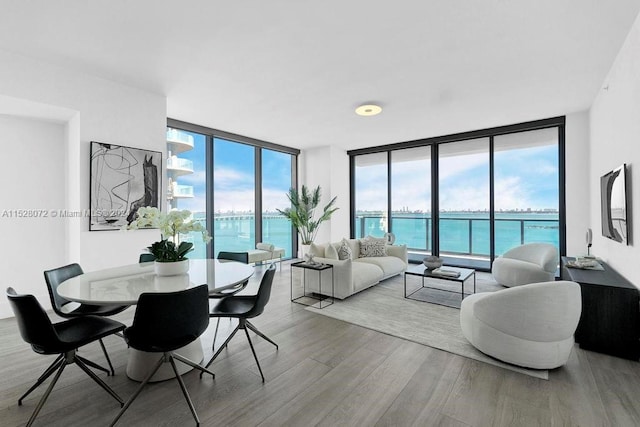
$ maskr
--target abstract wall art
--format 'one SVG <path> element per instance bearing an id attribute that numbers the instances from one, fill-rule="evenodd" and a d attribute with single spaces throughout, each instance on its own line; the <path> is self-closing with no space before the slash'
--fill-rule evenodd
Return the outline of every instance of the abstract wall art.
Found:
<path id="1" fill-rule="evenodd" d="M 160 199 L 162 164 L 162 153 L 158 152 L 92 141 L 91 146 L 90 185 L 90 231 L 117 230 L 134 221 L 138 208 L 147 206 L 161 208 Z"/>

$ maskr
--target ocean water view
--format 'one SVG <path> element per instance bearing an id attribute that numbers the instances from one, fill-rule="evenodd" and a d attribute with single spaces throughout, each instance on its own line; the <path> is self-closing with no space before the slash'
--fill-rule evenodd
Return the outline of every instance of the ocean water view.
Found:
<path id="1" fill-rule="evenodd" d="M 489 216 L 488 212 L 442 212 L 440 216 L 440 253 L 467 256 L 488 257 L 490 253 Z M 557 212 L 510 212 L 496 214 L 495 235 L 496 255 L 500 255 L 512 247 L 525 243 L 538 242 L 550 243 L 559 248 L 559 224 Z M 219 214 L 214 216 L 214 255 L 222 250 L 231 251 L 246 251 L 255 248 L 255 222 L 253 213 Z M 399 212 L 392 215 L 391 226 L 396 238 L 395 244 L 406 244 L 410 250 L 418 252 L 431 252 L 432 226 L 431 214 Z M 285 257 L 292 257 L 291 248 L 292 231 L 290 222 L 277 213 L 264 213 L 263 218 L 263 241 L 285 249 Z M 357 214 L 355 225 L 357 238 L 369 235 L 379 237 L 384 236 L 388 220 L 381 213 L 367 212 Z M 195 248 L 189 257 L 196 258 L 206 258 L 206 247 L 196 236 L 189 239 L 194 242 Z M 193 218 L 205 222 L 205 213 L 196 213 Z"/>

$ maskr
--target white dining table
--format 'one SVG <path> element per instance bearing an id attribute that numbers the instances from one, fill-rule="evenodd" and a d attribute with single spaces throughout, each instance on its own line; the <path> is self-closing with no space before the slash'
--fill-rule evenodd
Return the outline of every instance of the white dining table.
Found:
<path id="1" fill-rule="evenodd" d="M 95 305 L 108 304 L 135 305 L 143 292 L 172 292 L 186 289 L 204 284 L 208 285 L 210 294 L 241 289 L 243 283 L 247 281 L 254 273 L 254 267 L 239 262 L 209 259 L 195 259 L 189 261 L 189 273 L 173 276 L 157 276 L 154 271 L 154 262 L 134 264 L 88 272 L 69 279 L 60 284 L 57 291 L 60 296 L 73 302 Z M 157 353 L 149 353 L 130 348 L 126 371 L 128 378 L 142 382 L 148 371 L 162 355 Z M 177 351 L 182 356 L 199 363 L 204 355 L 200 339 Z M 162 381 L 176 376 L 168 363 L 152 377 L 151 381 Z M 176 360 L 180 374 L 187 372 L 193 368 Z"/>

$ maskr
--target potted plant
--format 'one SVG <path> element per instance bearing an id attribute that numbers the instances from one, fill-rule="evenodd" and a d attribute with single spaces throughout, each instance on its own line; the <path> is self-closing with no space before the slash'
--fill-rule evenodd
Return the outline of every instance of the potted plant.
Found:
<path id="1" fill-rule="evenodd" d="M 163 276 L 187 273 L 189 264 L 186 254 L 193 250 L 193 243 L 184 241 L 180 243 L 180 235 L 195 231 L 202 233 L 203 242 L 208 242 L 211 238 L 202 224 L 191 219 L 191 212 L 187 210 L 172 210 L 167 213 L 161 213 L 157 207 L 141 207 L 136 214 L 136 219 L 128 225 L 127 229 L 159 228 L 161 235 L 161 240 L 151 244 L 147 249 L 155 258 L 155 266 L 156 274 Z"/>
<path id="2" fill-rule="evenodd" d="M 283 210 L 277 209 L 278 212 L 291 221 L 300 236 L 302 246 L 309 246 L 314 240 L 317 234 L 320 224 L 326 220 L 330 219 L 331 215 L 339 208 L 334 207 L 337 197 L 335 197 L 324 207 L 321 215 L 316 220 L 314 217 L 315 210 L 319 205 L 321 197 L 321 190 L 320 186 L 316 187 L 312 192 L 303 184 L 300 192 L 291 187 L 286 197 L 291 201 L 291 207 Z"/>

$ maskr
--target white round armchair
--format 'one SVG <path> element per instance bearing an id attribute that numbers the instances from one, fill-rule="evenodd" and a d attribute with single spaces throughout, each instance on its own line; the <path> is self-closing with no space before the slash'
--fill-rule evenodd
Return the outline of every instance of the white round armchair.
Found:
<path id="1" fill-rule="evenodd" d="M 508 363 L 535 369 L 551 369 L 564 365 L 569 358 L 574 342 L 574 336 L 581 314 L 581 288 L 577 283 L 569 281 L 553 281 L 526 285 L 494 292 L 479 293 L 468 296 L 462 302 L 460 314 L 460 323 L 463 334 L 468 341 L 483 353 Z"/>
<path id="2" fill-rule="evenodd" d="M 558 251 L 554 245 L 546 243 L 530 243 L 513 248 L 504 253 L 501 257 L 495 259 L 492 268 L 492 274 L 496 281 L 501 284 L 508 287 L 553 280 L 557 269 L 558 257 Z"/>

